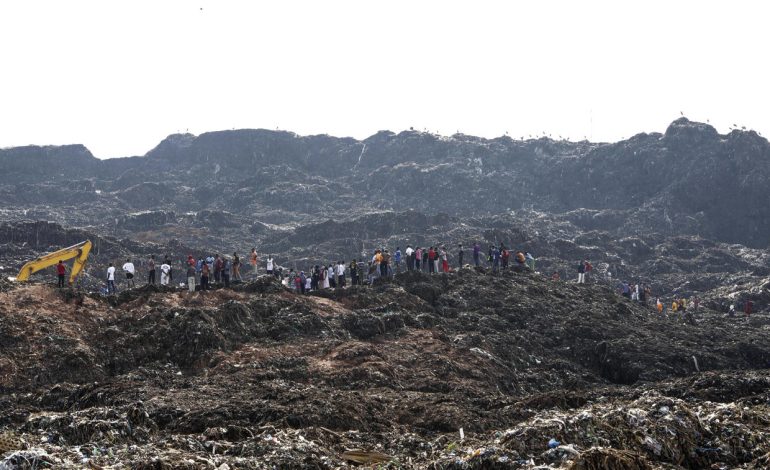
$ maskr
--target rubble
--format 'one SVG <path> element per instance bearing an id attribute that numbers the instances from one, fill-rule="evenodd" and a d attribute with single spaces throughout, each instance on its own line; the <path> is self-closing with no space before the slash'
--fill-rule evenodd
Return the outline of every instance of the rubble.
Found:
<path id="1" fill-rule="evenodd" d="M 695 326 L 659 316 L 654 310 L 628 302 L 602 286 L 558 284 L 530 272 L 490 275 L 466 268 L 458 273 L 435 275 L 412 273 L 369 288 L 354 288 L 301 296 L 284 289 L 274 278 L 265 276 L 231 288 L 191 294 L 182 290 L 145 287 L 123 292 L 113 299 L 85 294 L 80 302 L 67 302 L 58 290 L 35 282 L 0 293 L 0 427 L 28 446 L 4 457 L 7 466 L 16 465 L 23 456 L 61 468 L 124 466 L 135 468 L 339 468 L 377 461 L 384 468 L 634 468 L 760 467 L 770 451 L 767 435 L 770 329 L 706 310 Z M 702 373 L 694 369 L 691 356 L 698 356 Z"/>

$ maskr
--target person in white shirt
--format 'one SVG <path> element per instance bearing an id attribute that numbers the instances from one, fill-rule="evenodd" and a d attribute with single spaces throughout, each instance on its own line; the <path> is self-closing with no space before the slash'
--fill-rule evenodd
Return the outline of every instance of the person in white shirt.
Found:
<path id="1" fill-rule="evenodd" d="M 108 294 L 116 294 L 115 279 L 115 268 L 112 263 L 109 263 L 109 266 L 107 270 L 107 284 Z"/>
<path id="2" fill-rule="evenodd" d="M 323 281 L 322 285 L 324 289 L 328 289 L 330 288 L 330 284 L 329 277 L 331 274 L 326 267 L 322 267 L 323 277 Z"/>
<path id="3" fill-rule="evenodd" d="M 128 258 L 122 268 L 125 273 L 128 285 L 134 286 L 134 282 L 133 280 L 135 272 L 135 268 Z"/>
<path id="4" fill-rule="evenodd" d="M 274 262 L 272 256 L 268 256 L 267 261 L 266 268 L 267 274 L 271 275 L 273 274 L 274 266 Z"/>
<path id="5" fill-rule="evenodd" d="M 169 274 L 171 270 L 171 266 L 168 263 L 164 262 L 161 266 L 161 280 L 160 284 L 163 285 L 168 285 L 169 283 L 170 278 Z"/>
<path id="6" fill-rule="evenodd" d="M 346 283 L 345 278 L 345 265 L 344 261 L 340 261 L 337 266 L 337 287 L 344 287 Z"/>
<path id="7" fill-rule="evenodd" d="M 412 256 L 414 252 L 414 249 L 410 246 L 412 245 L 407 245 L 407 247 L 405 251 L 406 258 L 407 270 L 410 271 L 414 269 L 414 260 Z"/>

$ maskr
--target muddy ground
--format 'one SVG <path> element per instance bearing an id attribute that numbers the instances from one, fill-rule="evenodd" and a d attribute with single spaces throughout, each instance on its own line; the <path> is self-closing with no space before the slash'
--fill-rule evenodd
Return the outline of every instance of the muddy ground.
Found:
<path id="1" fill-rule="evenodd" d="M 0 434 L 0 468 L 231 468 L 335 468 L 364 465 L 386 468 L 572 468 L 579 469 L 664 468 L 767 468 L 770 463 L 770 319 L 764 316 L 730 318 L 715 311 L 702 311 L 690 319 L 659 315 L 652 309 L 629 302 L 603 287 L 549 281 L 535 274 L 510 272 L 497 276 L 467 268 L 456 273 L 431 276 L 411 272 L 370 288 L 351 288 L 303 296 L 284 290 L 272 277 L 202 294 L 142 287 L 111 298 L 57 290 L 41 283 L 0 288 Z"/>

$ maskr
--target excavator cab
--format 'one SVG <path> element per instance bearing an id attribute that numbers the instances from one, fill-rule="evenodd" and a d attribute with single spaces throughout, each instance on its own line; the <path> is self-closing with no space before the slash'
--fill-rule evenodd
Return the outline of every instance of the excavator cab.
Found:
<path id="1" fill-rule="evenodd" d="M 50 253 L 27 263 L 22 267 L 14 281 L 27 281 L 32 274 L 48 267 L 56 265 L 61 260 L 75 259 L 71 271 L 69 279 L 69 285 L 73 285 L 77 277 L 85 267 L 92 245 L 90 239 L 67 248 Z"/>

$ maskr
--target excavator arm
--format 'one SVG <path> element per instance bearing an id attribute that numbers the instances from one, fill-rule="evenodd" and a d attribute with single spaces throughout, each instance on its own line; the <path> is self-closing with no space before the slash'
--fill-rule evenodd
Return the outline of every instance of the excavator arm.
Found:
<path id="1" fill-rule="evenodd" d="M 68 283 L 72 285 L 85 266 L 90 251 L 92 247 L 92 242 L 88 240 L 72 246 L 43 256 L 27 263 L 22 267 L 16 279 L 18 281 L 27 281 L 31 274 L 46 268 L 58 264 L 59 260 L 63 261 L 75 258 Z"/>

